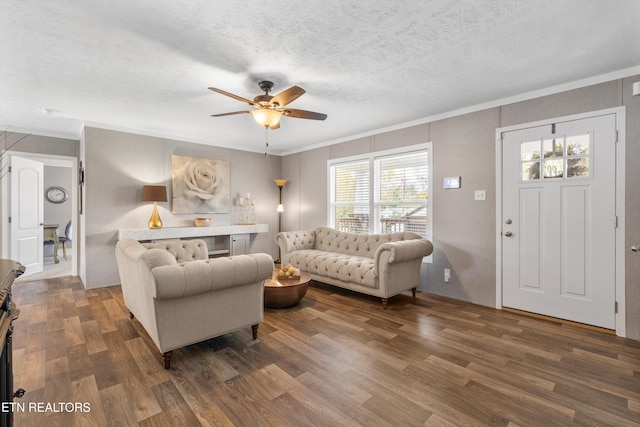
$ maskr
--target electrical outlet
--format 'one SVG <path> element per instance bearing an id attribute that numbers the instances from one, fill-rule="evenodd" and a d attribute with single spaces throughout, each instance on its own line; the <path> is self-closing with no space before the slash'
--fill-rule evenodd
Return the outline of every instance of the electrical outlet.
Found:
<path id="1" fill-rule="evenodd" d="M 486 191 L 484 190 L 475 190 L 475 200 L 477 201 L 481 201 L 486 200 Z"/>
<path id="2" fill-rule="evenodd" d="M 450 273 L 450 269 L 445 268 L 444 271 L 444 281 L 445 283 L 449 283 L 451 275 Z"/>

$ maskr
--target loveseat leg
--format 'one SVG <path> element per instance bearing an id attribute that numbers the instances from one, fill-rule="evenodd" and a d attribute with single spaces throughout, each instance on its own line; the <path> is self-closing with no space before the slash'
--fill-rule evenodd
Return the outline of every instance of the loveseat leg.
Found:
<path id="1" fill-rule="evenodd" d="M 256 324 L 251 326 L 252 330 L 252 335 L 254 340 L 256 340 L 257 339 L 259 324 Z"/>
<path id="2" fill-rule="evenodd" d="M 133 313 L 129 311 L 129 315 L 130 319 L 133 319 L 134 318 L 134 314 Z"/>
<path id="3" fill-rule="evenodd" d="M 172 351 L 168 351 L 168 352 L 163 353 L 164 364 L 164 368 L 166 369 L 170 369 L 170 364 L 172 355 Z"/>
<path id="4" fill-rule="evenodd" d="M 415 288 L 412 288 L 412 294 L 415 299 L 416 295 L 417 287 L 413 287 Z"/>
<path id="5" fill-rule="evenodd" d="M 382 302 L 383 308 L 384 309 L 386 310 L 388 305 L 388 299 L 386 298 L 381 298 Z"/>

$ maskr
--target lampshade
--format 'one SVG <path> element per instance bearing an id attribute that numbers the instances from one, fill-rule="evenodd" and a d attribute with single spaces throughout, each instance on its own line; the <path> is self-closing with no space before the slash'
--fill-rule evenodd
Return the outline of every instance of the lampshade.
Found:
<path id="1" fill-rule="evenodd" d="M 166 186 L 154 185 L 144 185 L 142 192 L 142 201 L 147 202 L 167 202 L 167 197 Z"/>
<path id="2" fill-rule="evenodd" d="M 251 113 L 255 121 L 262 126 L 270 127 L 276 126 L 279 122 L 282 112 L 274 110 L 268 109 L 260 109 L 251 111 Z"/>
<path id="3" fill-rule="evenodd" d="M 275 184 L 276 184 L 279 189 L 280 193 L 279 203 L 277 207 L 277 212 L 281 213 L 284 212 L 284 207 L 282 201 L 282 189 L 288 181 L 289 180 L 283 179 L 274 179 Z"/>

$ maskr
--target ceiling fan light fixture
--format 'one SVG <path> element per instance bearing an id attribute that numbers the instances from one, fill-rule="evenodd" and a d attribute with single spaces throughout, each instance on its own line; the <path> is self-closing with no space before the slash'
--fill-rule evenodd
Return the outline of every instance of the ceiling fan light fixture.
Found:
<path id="1" fill-rule="evenodd" d="M 274 110 L 268 109 L 259 109 L 257 110 L 251 111 L 252 116 L 255 121 L 262 126 L 266 127 L 271 128 L 279 124 L 280 119 L 282 115 L 282 112 Z"/>

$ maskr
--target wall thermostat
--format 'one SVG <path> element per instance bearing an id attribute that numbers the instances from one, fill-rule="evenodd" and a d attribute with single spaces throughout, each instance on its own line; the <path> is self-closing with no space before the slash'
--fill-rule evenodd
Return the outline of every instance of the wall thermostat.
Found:
<path id="1" fill-rule="evenodd" d="M 447 189 L 459 189 L 461 186 L 461 178 L 462 177 L 459 176 L 455 177 L 445 177 L 444 180 L 444 188 Z"/>

